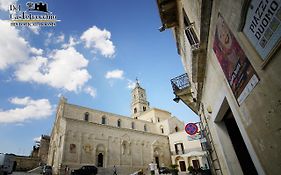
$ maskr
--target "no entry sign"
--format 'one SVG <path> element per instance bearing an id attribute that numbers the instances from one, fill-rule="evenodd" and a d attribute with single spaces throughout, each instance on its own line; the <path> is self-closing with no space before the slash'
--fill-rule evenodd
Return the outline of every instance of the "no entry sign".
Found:
<path id="1" fill-rule="evenodd" d="M 193 135 L 197 133 L 198 129 L 197 125 L 194 123 L 188 123 L 187 125 L 186 123 L 185 129 L 186 133 L 190 135 Z"/>

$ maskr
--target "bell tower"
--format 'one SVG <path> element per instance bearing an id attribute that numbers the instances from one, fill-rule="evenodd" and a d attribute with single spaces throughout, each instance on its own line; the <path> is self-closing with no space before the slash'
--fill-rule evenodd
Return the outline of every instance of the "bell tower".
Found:
<path id="1" fill-rule="evenodd" d="M 146 93 L 145 89 L 143 89 L 140 85 L 138 81 L 138 79 L 136 79 L 136 84 L 134 88 L 131 92 L 132 101 L 131 104 L 131 116 L 136 119 L 139 117 L 142 112 L 144 112 L 149 109 L 149 102 L 148 102 L 146 97 Z"/>

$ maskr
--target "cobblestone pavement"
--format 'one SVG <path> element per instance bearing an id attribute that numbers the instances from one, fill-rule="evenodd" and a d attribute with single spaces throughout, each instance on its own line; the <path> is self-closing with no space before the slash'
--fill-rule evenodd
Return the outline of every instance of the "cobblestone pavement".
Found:
<path id="1" fill-rule="evenodd" d="M 41 175 L 36 173 L 20 172 L 13 172 L 12 175 Z"/>

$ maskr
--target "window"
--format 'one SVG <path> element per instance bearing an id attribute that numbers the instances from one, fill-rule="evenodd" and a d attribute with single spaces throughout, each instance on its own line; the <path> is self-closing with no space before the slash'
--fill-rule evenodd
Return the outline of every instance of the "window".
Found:
<path id="1" fill-rule="evenodd" d="M 184 154 L 184 150 L 183 143 L 178 143 L 174 145 L 175 147 L 176 154 Z"/>
<path id="2" fill-rule="evenodd" d="M 175 128 L 175 132 L 178 132 L 178 127 L 176 126 Z"/>
<path id="3" fill-rule="evenodd" d="M 151 117 L 151 123 L 153 123 L 153 119 Z"/>
<path id="4" fill-rule="evenodd" d="M 146 107 L 144 105 L 143 107 L 143 111 L 146 111 Z"/>
<path id="5" fill-rule="evenodd" d="M 69 152 L 72 153 L 76 153 L 76 145 L 74 144 L 70 144 L 69 148 Z"/>
<path id="6" fill-rule="evenodd" d="M 135 129 L 135 125 L 133 121 L 131 124 L 132 129 Z"/>
<path id="7" fill-rule="evenodd" d="M 106 117 L 104 115 L 102 118 L 102 124 L 106 124 Z"/>
<path id="8" fill-rule="evenodd" d="M 198 49 L 199 47 L 199 41 L 196 34 L 194 30 L 194 23 L 191 23 L 188 18 L 184 10 L 183 9 L 184 16 L 185 32 L 187 38 L 190 44 L 192 49 Z"/>
<path id="9" fill-rule="evenodd" d="M 84 115 L 84 119 L 85 121 L 89 121 L 89 113 L 87 111 Z"/>
<path id="10" fill-rule="evenodd" d="M 134 108 L 134 113 L 137 113 L 137 108 Z"/>
<path id="11" fill-rule="evenodd" d="M 121 119 L 118 119 L 117 124 L 118 127 L 121 127 Z"/>
<path id="12" fill-rule="evenodd" d="M 160 126 L 161 133 L 164 133 L 164 129 L 163 126 Z"/>
<path id="13" fill-rule="evenodd" d="M 158 116 L 157 121 L 160 122 L 160 118 Z"/>
<path id="14" fill-rule="evenodd" d="M 144 127 L 144 131 L 147 131 L 147 125 L 145 123 Z"/>

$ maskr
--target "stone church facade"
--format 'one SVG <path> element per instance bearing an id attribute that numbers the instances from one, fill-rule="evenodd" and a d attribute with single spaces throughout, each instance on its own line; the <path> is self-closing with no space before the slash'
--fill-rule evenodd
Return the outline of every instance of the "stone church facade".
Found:
<path id="1" fill-rule="evenodd" d="M 168 135 L 180 131 L 184 130 L 184 123 L 176 118 L 171 116 L 171 113 L 157 108 L 150 108 L 146 96 L 146 92 L 137 82 L 135 87 L 132 91 L 132 101 L 131 106 L 132 116 L 128 117 L 101 111 L 88 108 L 67 103 L 67 101 L 63 96 L 60 100 L 57 110 L 55 122 L 51 135 L 48 160 L 48 164 L 52 165 L 55 173 L 63 172 L 67 165 L 70 169 L 75 169 L 85 165 L 94 165 L 98 167 L 100 174 L 107 174 L 112 173 L 112 169 L 115 164 L 119 174 L 128 174 L 139 169 L 147 169 L 149 163 L 154 162 L 161 166 L 168 166 L 172 165 L 169 141 Z"/>

